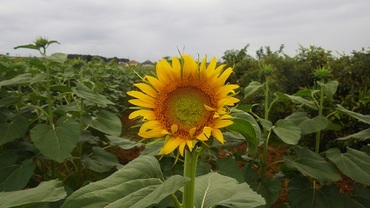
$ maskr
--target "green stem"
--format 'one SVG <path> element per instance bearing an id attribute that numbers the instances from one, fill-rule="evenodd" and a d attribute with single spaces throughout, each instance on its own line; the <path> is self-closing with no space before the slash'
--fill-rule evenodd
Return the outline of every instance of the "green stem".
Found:
<path id="1" fill-rule="evenodd" d="M 176 208 L 182 208 L 182 207 L 175 194 L 171 194 L 170 196 L 172 199 Z"/>
<path id="2" fill-rule="evenodd" d="M 265 175 L 267 168 L 266 166 L 267 162 L 268 146 L 269 141 L 272 131 L 269 131 L 265 141 L 264 148 L 263 158 L 262 171 L 262 175 Z"/>
<path id="3" fill-rule="evenodd" d="M 319 105 L 318 107 L 319 113 L 318 115 L 321 116 L 323 115 L 324 96 L 324 91 L 322 90 L 324 90 L 322 86 L 320 86 L 320 90 Z M 317 131 L 316 134 L 316 140 L 315 149 L 315 153 L 319 154 L 320 150 L 321 131 Z M 313 180 L 313 186 L 315 189 L 316 185 L 316 180 Z"/>
<path id="4" fill-rule="evenodd" d="M 199 154 L 197 149 L 196 149 L 191 152 L 190 151 L 186 149 L 185 151 L 184 172 L 184 177 L 186 177 L 190 178 L 190 181 L 186 183 L 184 187 L 183 200 L 183 208 L 194 208 L 194 199 L 195 179 L 196 173 L 197 161 Z"/>
<path id="5" fill-rule="evenodd" d="M 49 126 L 52 127 L 53 127 L 54 122 L 53 121 L 53 108 L 52 104 L 51 87 L 51 82 L 50 73 L 50 69 L 48 65 L 46 65 L 46 69 L 47 79 L 46 87 L 48 103 L 48 112 Z"/>
<path id="6" fill-rule="evenodd" d="M 265 87 L 265 93 L 264 97 L 265 95 L 264 106 L 264 119 L 268 120 L 269 114 L 269 88 L 268 83 L 266 80 Z"/>
<path id="7" fill-rule="evenodd" d="M 323 87 L 320 87 L 320 97 L 318 109 L 319 109 L 319 114 L 317 115 L 322 116 L 323 114 L 323 110 L 324 96 Z M 320 141 L 321 135 L 321 131 L 317 131 L 316 134 L 316 139 L 315 152 L 318 153 L 319 153 L 320 147 Z"/>

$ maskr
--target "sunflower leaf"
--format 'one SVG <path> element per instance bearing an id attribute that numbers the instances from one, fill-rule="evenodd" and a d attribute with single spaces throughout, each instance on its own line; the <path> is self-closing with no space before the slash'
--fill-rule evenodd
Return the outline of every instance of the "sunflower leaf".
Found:
<path id="1" fill-rule="evenodd" d="M 0 155 L 0 191 L 14 191 L 22 189 L 26 186 L 30 178 L 32 177 L 35 167 L 32 159 L 27 159 L 21 162 L 21 164 L 16 163 L 17 157 L 15 153 L 10 152 Z"/>
<path id="2" fill-rule="evenodd" d="M 333 185 L 331 186 L 325 186 L 319 189 L 313 188 L 307 178 L 300 177 L 298 178 L 294 178 L 290 180 L 288 188 L 288 197 L 289 205 L 293 208 L 325 208 L 330 207 L 343 208 L 347 207 L 344 202 L 344 198 L 341 196 L 337 187 Z"/>
<path id="3" fill-rule="evenodd" d="M 247 87 L 245 87 L 244 92 L 244 98 L 246 98 L 253 94 L 254 93 L 259 89 L 264 86 L 262 85 L 264 84 L 260 84 L 262 83 L 256 81 L 252 81 L 252 83 L 251 81 Z"/>
<path id="4" fill-rule="evenodd" d="M 63 204 L 61 208 L 76 208 L 99 207 L 105 207 L 109 208 L 118 207 L 146 207 L 158 203 L 169 195 L 176 192 L 178 190 L 189 180 L 182 176 L 176 175 L 164 180 L 158 160 L 152 156 L 140 156 L 105 179 L 91 183 L 81 188 L 70 195 Z"/>
<path id="5" fill-rule="evenodd" d="M 328 162 L 326 159 L 305 147 L 295 146 L 294 150 L 295 150 L 297 156 L 296 158 L 288 157 L 284 158 L 285 163 L 289 168 L 293 168 L 298 170 L 304 175 L 313 177 L 317 180 L 322 184 L 335 181 L 342 179 L 336 170 L 335 166 Z"/>
<path id="6" fill-rule="evenodd" d="M 0 208 L 21 207 L 27 207 L 32 204 L 46 202 L 53 202 L 58 201 L 66 197 L 66 193 L 63 187 L 61 182 L 56 180 L 51 180 L 53 181 L 48 181 L 40 183 L 37 187 L 29 189 L 17 191 L 9 192 L 0 192 Z"/>
<path id="7" fill-rule="evenodd" d="M 368 170 L 370 170 L 370 156 L 364 152 L 347 147 L 347 153 L 341 153 L 339 149 L 335 148 L 330 149 L 326 151 L 326 156 L 337 166 L 339 170 L 352 179 L 356 181 L 370 186 L 370 174 Z"/>
<path id="8" fill-rule="evenodd" d="M 88 116 L 84 116 L 83 118 L 83 122 L 88 125 L 95 129 L 107 134 L 118 136 L 121 134 L 122 126 L 120 119 L 117 115 L 108 111 L 103 110 L 103 111 L 98 112 L 97 116 L 94 118 Z"/>
<path id="9" fill-rule="evenodd" d="M 232 114 L 233 117 L 234 115 L 233 124 L 225 128 L 228 130 L 237 132 L 244 136 L 248 144 L 248 152 L 252 154 L 256 152 L 257 150 L 258 143 L 260 142 L 261 138 L 261 131 L 258 124 L 254 118 L 249 114 L 240 110 L 235 109 Z"/>
<path id="10" fill-rule="evenodd" d="M 273 132 L 284 142 L 288 144 L 297 144 L 301 137 L 301 129 L 298 127 L 293 123 L 287 120 L 281 120 L 283 119 L 279 120 L 278 120 L 273 128 Z"/>
<path id="11" fill-rule="evenodd" d="M 75 121 L 69 118 L 65 117 L 66 118 L 60 118 L 57 122 L 55 127 L 51 128 L 47 125 L 43 124 L 39 124 L 34 127 L 30 132 L 31 138 L 35 144 L 36 147 L 45 155 L 51 159 L 56 161 L 61 162 L 67 157 L 68 157 L 75 146 L 80 136 L 80 125 Z"/>
<path id="12" fill-rule="evenodd" d="M 244 183 L 239 183 L 234 179 L 214 172 L 208 174 L 196 177 L 195 182 L 195 196 L 194 201 L 195 207 L 203 208 L 204 207 L 213 207 L 217 205 L 226 207 L 237 208 L 247 208 L 260 206 L 265 204 L 265 200 L 258 194 L 251 189 L 248 184 Z"/>

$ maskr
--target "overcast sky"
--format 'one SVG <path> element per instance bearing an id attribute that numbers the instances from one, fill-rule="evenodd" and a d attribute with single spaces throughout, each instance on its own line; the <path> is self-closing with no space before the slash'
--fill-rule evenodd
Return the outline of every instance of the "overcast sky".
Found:
<path id="1" fill-rule="evenodd" d="M 248 53 L 252 55 L 262 46 L 269 46 L 274 50 L 278 50 L 281 43 L 285 45 L 284 52 L 290 55 L 295 55 L 300 45 L 307 47 L 311 45 L 319 46 L 325 49 L 347 54 L 354 50 L 370 49 L 370 0 L 275 0 L 125 0 L 0 0 L 0 54 L 21 55 L 37 55 L 30 50 L 23 49 L 13 50 L 14 46 L 31 43 L 39 36 L 43 36 L 62 44 L 50 46 L 49 53 L 60 52 L 66 53 L 99 55 L 107 57 L 116 57 L 134 59 L 142 62 L 146 60 L 156 61 L 165 56 L 178 56 L 178 50 L 187 54 L 205 56 L 215 56 L 220 60 L 225 51 L 231 49 L 240 49 L 249 44 Z"/>

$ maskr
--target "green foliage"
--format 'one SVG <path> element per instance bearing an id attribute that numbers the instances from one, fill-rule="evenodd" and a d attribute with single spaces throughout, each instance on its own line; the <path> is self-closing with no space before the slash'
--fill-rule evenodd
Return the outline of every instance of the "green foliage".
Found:
<path id="1" fill-rule="evenodd" d="M 70 154 L 73 149 L 76 145 L 80 134 L 80 127 L 78 123 L 68 118 L 60 118 L 51 130 L 48 125 L 43 124 L 39 124 L 34 127 L 30 132 L 31 139 L 32 139 L 38 149 L 46 156 L 53 160 L 60 162 L 64 161 Z"/>
<path id="2" fill-rule="evenodd" d="M 187 179 L 180 176 L 174 176 L 165 180 L 164 179 L 158 161 L 152 156 L 143 156 L 134 160 L 105 179 L 97 182 L 91 183 L 75 192 L 67 198 L 62 207 L 74 208 L 89 207 L 94 206 L 103 207 L 107 206 L 112 207 L 146 207 L 158 203 L 169 195 L 174 193 L 187 182 Z"/>
<path id="3" fill-rule="evenodd" d="M 47 181 L 40 183 L 37 187 L 29 189 L 10 192 L 0 192 L 0 202 L 1 200 L 0 208 L 21 207 L 27 207 L 31 206 L 40 207 L 44 203 L 49 202 L 53 202 L 58 201 L 66 197 L 66 193 L 64 188 L 61 182 L 56 180 L 50 180 L 52 181 Z"/>
<path id="4" fill-rule="evenodd" d="M 333 149 L 326 150 L 326 155 L 338 168 L 342 172 L 354 180 L 360 183 L 370 186 L 370 174 L 368 171 L 370 167 L 370 156 L 364 152 L 356 150 L 351 148 L 347 148 L 347 153 L 340 153 L 339 149 Z"/>
<path id="5" fill-rule="evenodd" d="M 260 205 L 264 205 L 265 201 L 262 197 L 249 188 L 248 184 L 244 183 L 238 183 L 235 179 L 228 177 L 222 175 L 217 173 L 209 173 L 209 174 L 197 177 L 195 183 L 195 207 L 215 207 L 216 205 L 220 205 L 225 207 L 236 208 L 245 208 L 256 207 Z"/>
<path id="6" fill-rule="evenodd" d="M 201 153 L 196 172 L 194 201 L 197 207 L 270 207 L 275 203 L 283 189 L 283 181 L 288 180 L 288 207 L 370 207 L 369 149 L 365 146 L 370 140 L 369 117 L 370 90 L 368 86 L 369 81 L 370 51 L 355 51 L 350 55 L 333 56 L 330 51 L 314 46 L 308 48 L 300 47 L 297 55 L 291 57 L 283 53 L 284 45 L 275 51 L 268 47 L 261 47 L 256 53 L 256 58 L 248 54 L 248 45 L 239 50 L 227 50 L 223 57 L 226 65 L 234 68 L 234 72 L 229 81 L 237 83 L 242 87 L 238 95 L 241 100 L 240 105 L 230 110 L 234 123 L 225 129 L 224 136 L 227 142 L 223 145 L 207 143 L 209 150 Z M 40 37 L 31 44 L 19 46 L 14 48 L 40 51 L 41 58 L 0 57 L 0 192 L 1 207 L 181 207 L 181 195 L 189 184 L 189 178 L 179 175 L 183 169 L 182 160 L 174 155 L 158 159 L 154 157 L 163 143 L 159 142 L 147 146 L 136 159 L 124 166 L 120 153 L 144 147 L 127 127 L 136 124 L 126 124 L 124 118 L 129 114 L 126 93 L 145 74 L 150 74 L 154 67 L 127 67 L 113 61 L 108 63 L 96 56 L 90 61 L 71 59 L 64 53 L 47 54 L 47 47 L 59 42 Z M 353 193 L 342 193 L 333 183 L 341 179 L 342 174 L 357 182 L 352 187 Z M 285 148 L 283 160 L 269 161 L 270 148 L 273 144 Z M 227 156 L 220 158 L 219 151 L 225 151 Z"/>
<path id="7" fill-rule="evenodd" d="M 343 56 L 337 59 L 332 56 L 330 51 L 326 51 L 318 47 L 300 48 L 300 53 L 292 58 L 282 54 L 282 50 L 274 52 L 267 46 L 257 51 L 257 60 L 249 57 L 239 61 L 235 66 L 236 72 L 245 71 L 244 75 L 238 77 L 238 81 L 242 86 L 240 98 L 244 97 L 240 109 L 244 109 L 246 113 L 254 117 L 262 130 L 262 136 L 258 143 L 259 148 L 247 142 L 248 148 L 259 149 L 259 154 L 253 154 L 248 150 L 241 157 L 246 166 L 245 177 L 251 188 L 264 197 L 269 207 L 276 201 L 281 190 L 282 176 L 289 179 L 288 201 L 290 207 L 329 207 L 333 205 L 340 207 L 349 207 L 366 204 L 367 196 L 364 201 L 358 202 L 353 195 L 340 194 L 338 188 L 330 184 L 341 179 L 341 173 L 362 184 L 368 185 L 368 174 L 363 170 L 368 169 L 368 153 L 345 146 L 354 138 L 367 144 L 369 137 L 369 130 L 366 126 L 369 122 L 368 115 L 355 112 L 336 104 L 346 102 L 341 94 L 343 89 L 340 82 L 332 79 L 339 79 L 337 72 L 338 63 L 359 56 L 357 52 L 353 57 Z M 276 139 L 280 139 L 287 150 L 283 161 L 267 161 L 271 139 L 276 144 Z M 252 123 L 244 124 L 237 117 L 235 126 L 246 126 L 233 129 L 243 134 L 247 138 L 253 138 Z M 361 96 L 362 100 L 354 109 L 367 112 L 366 87 Z M 279 171 L 273 176 L 269 175 L 272 165 L 282 164 Z M 327 149 L 330 145 L 342 143 L 342 153 L 338 148 Z M 346 129 L 354 124 L 362 128 Z M 367 59 L 368 55 L 362 55 L 361 59 Z M 358 125 L 358 121 L 362 122 L 366 125 Z M 370 67 L 370 62 L 366 61 L 367 66 Z M 361 145 L 356 147 L 361 150 Z M 346 82 L 352 82 L 349 78 Z M 335 199 L 341 197 L 340 201 Z"/>
<path id="8" fill-rule="evenodd" d="M 336 171 L 335 167 L 327 161 L 322 157 L 314 152 L 302 147 L 296 146 L 294 149 L 296 157 L 294 158 L 286 157 L 285 160 L 286 165 L 291 168 L 297 169 L 304 175 L 309 176 L 316 179 L 322 184 L 339 180 L 341 179 L 340 175 Z"/>

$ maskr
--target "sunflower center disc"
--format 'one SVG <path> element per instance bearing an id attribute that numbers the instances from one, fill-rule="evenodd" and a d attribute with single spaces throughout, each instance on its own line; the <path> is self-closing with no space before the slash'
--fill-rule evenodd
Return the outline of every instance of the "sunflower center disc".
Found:
<path id="1" fill-rule="evenodd" d="M 166 116 L 168 117 L 169 123 L 176 124 L 178 125 L 180 130 L 188 131 L 190 129 L 194 127 L 200 127 L 204 126 L 210 115 L 210 112 L 205 109 L 204 104 L 210 105 L 210 100 L 209 96 L 199 89 L 195 87 L 180 87 L 169 93 L 167 98 L 165 102 L 166 102 L 167 107 L 165 111 Z"/>

